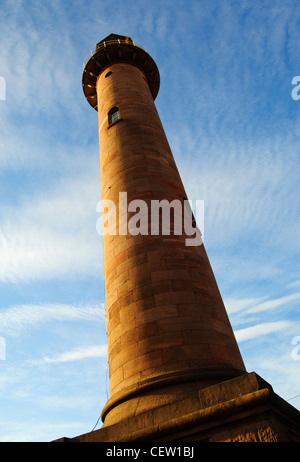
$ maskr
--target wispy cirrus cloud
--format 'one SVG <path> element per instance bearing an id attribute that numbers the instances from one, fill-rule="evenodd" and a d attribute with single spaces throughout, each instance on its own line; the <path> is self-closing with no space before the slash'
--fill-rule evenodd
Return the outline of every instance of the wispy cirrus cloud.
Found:
<path id="1" fill-rule="evenodd" d="M 275 245 L 282 239 L 281 229 L 290 234 L 292 243 L 298 247 L 294 225 L 298 223 L 297 214 L 299 207 L 295 200 L 295 187 L 299 170 L 296 155 L 296 147 L 292 139 L 287 144 L 287 139 L 267 139 L 263 143 L 244 140 L 237 141 L 235 147 L 230 141 L 226 146 L 220 146 L 217 133 L 209 146 L 205 146 L 202 141 L 191 148 L 195 155 L 192 169 L 188 159 L 182 160 L 180 156 L 181 147 L 189 144 L 184 137 L 180 140 L 173 139 L 172 143 L 178 153 L 178 161 L 181 173 L 191 199 L 203 199 L 205 207 L 205 222 L 206 238 L 217 245 L 221 242 L 228 246 L 242 236 L 255 238 L 259 240 L 266 238 Z M 288 156 L 289 162 L 283 162 L 282 151 Z"/>
<path id="2" fill-rule="evenodd" d="M 77 361 L 84 359 L 99 357 L 103 358 L 107 357 L 107 344 L 97 345 L 85 347 L 78 347 L 72 350 L 57 354 L 51 357 L 45 356 L 43 359 L 31 361 L 31 363 L 36 365 L 47 364 L 63 363 Z"/>
<path id="3" fill-rule="evenodd" d="M 273 300 L 265 301 L 261 303 L 256 304 L 252 307 L 247 309 L 245 313 L 250 313 L 250 314 L 254 313 L 258 313 L 264 311 L 275 309 L 280 307 L 289 305 L 294 302 L 300 299 L 300 292 L 288 295 Z"/>
<path id="4" fill-rule="evenodd" d="M 71 39 L 68 27 L 62 27 L 68 24 L 69 19 L 64 10 L 58 3 L 51 6 L 53 17 L 49 22 L 49 10 L 46 5 L 37 6 L 32 3 L 16 2 L 6 0 L 1 12 L 2 20 L 1 36 L 2 52 L 0 61 L 1 71 L 5 78 L 7 85 L 7 98 L 10 105 L 17 105 L 19 109 L 19 114 L 30 111 L 32 115 L 43 108 L 51 107 L 52 112 L 57 110 L 62 104 L 67 105 L 76 87 L 76 65 L 80 65 L 76 58 L 76 48 Z M 54 33 L 55 24 L 54 19 L 55 15 L 61 26 L 59 33 Z M 66 72 L 66 62 L 68 62 L 69 72 Z M 38 24 L 35 22 L 39 16 Z M 56 53 L 58 47 L 60 52 Z M 77 103 L 73 100 L 73 105 Z"/>
<path id="5" fill-rule="evenodd" d="M 291 327 L 292 323 L 288 321 L 276 321 L 272 322 L 261 323 L 250 327 L 242 328 L 244 329 L 235 330 L 235 335 L 238 342 L 242 342 L 259 337 L 271 334 Z"/>
<path id="6" fill-rule="evenodd" d="M 103 304 L 71 305 L 59 303 L 49 303 L 51 304 L 27 305 L 20 305 L 12 306 L 0 311 L 0 333 L 6 336 L 12 336 L 19 335 L 28 329 L 50 322 L 57 321 L 57 322 L 76 321 L 78 320 L 83 321 L 103 322 L 105 318 L 105 309 Z"/>
<path id="7" fill-rule="evenodd" d="M 283 306 L 287 306 L 290 307 L 293 303 L 300 299 L 300 292 L 295 292 L 297 293 L 290 294 L 277 298 L 270 300 L 266 300 L 268 296 L 253 298 L 237 299 L 233 298 L 229 298 L 225 299 L 225 303 L 228 313 L 232 315 L 236 313 L 241 313 L 246 316 L 250 314 L 258 313 L 270 310 L 274 310 Z"/>
<path id="8" fill-rule="evenodd" d="M 300 286 L 300 279 L 299 279 L 295 281 L 294 280 L 291 284 L 290 282 L 288 286 L 290 288 L 292 288 Z"/>
<path id="9" fill-rule="evenodd" d="M 59 277 L 71 277 L 75 274 L 89 274 L 93 271 L 99 271 L 102 265 L 101 254 L 101 240 L 97 234 L 96 227 L 97 218 L 96 207 L 98 200 L 97 182 L 89 181 L 89 172 L 85 175 L 61 180 L 46 193 L 25 197 L 20 204 L 12 206 L 4 205 L 0 213 L 1 226 L 0 233 L 0 281 L 13 283 Z"/>
<path id="10" fill-rule="evenodd" d="M 236 338 L 239 343 L 245 343 L 250 340 L 259 338 L 259 341 L 262 345 L 271 341 L 279 343 L 283 343 L 283 349 L 287 350 L 291 347 L 286 345 L 286 338 L 291 338 L 298 333 L 297 328 L 298 324 L 295 315 L 292 314 L 296 303 L 300 300 L 300 293 L 289 294 L 276 298 L 267 300 L 269 296 L 241 299 L 229 298 L 224 300 L 225 305 L 233 326 Z M 278 335 L 280 335 L 280 339 L 276 340 Z"/>
<path id="11" fill-rule="evenodd" d="M 253 298 L 238 299 L 232 298 L 228 298 L 223 302 L 225 303 L 227 312 L 231 315 L 234 315 L 234 313 L 241 312 L 245 312 L 246 309 L 257 304 L 261 302 L 267 298 L 267 296 L 263 296 L 265 297 Z"/>

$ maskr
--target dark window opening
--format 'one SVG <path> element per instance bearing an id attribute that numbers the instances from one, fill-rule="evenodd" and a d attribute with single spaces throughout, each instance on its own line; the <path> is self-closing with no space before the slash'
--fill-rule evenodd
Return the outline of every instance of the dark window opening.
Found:
<path id="1" fill-rule="evenodd" d="M 105 76 L 105 78 L 109 77 L 112 73 L 112 71 L 111 71 L 107 72 L 107 74 Z"/>
<path id="2" fill-rule="evenodd" d="M 108 113 L 108 122 L 109 126 L 110 126 L 122 119 L 121 118 L 120 112 L 118 107 L 113 107 Z"/>

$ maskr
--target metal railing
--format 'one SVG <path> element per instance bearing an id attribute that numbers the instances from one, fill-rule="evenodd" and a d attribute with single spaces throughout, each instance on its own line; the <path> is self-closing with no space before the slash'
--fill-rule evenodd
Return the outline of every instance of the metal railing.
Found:
<path id="1" fill-rule="evenodd" d="M 146 50 L 136 43 L 134 42 L 130 39 L 126 40 L 122 39 L 123 40 L 117 39 L 111 39 L 111 40 L 100 42 L 91 50 L 90 51 L 84 62 L 83 67 L 84 68 L 91 57 L 97 52 L 103 49 L 104 51 L 108 46 L 115 45 L 128 45 L 137 47 L 141 49 L 147 53 Z"/>

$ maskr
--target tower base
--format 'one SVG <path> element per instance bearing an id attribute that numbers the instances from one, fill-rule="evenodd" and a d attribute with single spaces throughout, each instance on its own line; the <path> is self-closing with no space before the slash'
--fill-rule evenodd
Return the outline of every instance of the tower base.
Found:
<path id="1" fill-rule="evenodd" d="M 104 426 L 100 429 L 72 438 L 60 438 L 54 442 L 204 442 L 300 442 L 300 412 L 276 394 L 270 385 L 254 372 L 237 377 L 202 389 L 198 391 L 198 398 L 193 411 L 188 400 L 176 401 L 162 404 L 156 408 L 123 420 L 115 424 Z"/>

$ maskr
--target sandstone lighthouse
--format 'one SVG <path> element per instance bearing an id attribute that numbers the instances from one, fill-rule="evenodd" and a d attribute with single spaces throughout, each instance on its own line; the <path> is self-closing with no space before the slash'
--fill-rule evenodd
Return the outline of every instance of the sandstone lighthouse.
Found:
<path id="1" fill-rule="evenodd" d="M 95 50 L 85 65 L 83 75 L 83 91 L 88 102 L 98 113 L 101 186 L 101 200 L 115 204 L 116 218 L 116 232 L 103 235 L 110 397 L 102 412 L 103 428 L 65 441 L 270 441 L 291 440 L 299 437 L 299 419 L 297 411 L 274 394 L 272 387 L 254 373 L 247 373 L 211 267 L 203 243 L 187 244 L 187 239 L 193 236 L 183 231 L 174 233 L 175 219 L 170 208 L 170 233 L 162 232 L 162 212 L 157 227 L 132 233 L 128 229 L 128 223 L 136 210 L 124 207 L 119 198 L 125 196 L 127 205 L 135 201 L 142 201 L 149 206 L 146 223 L 150 224 L 151 204 L 174 203 L 184 205 L 188 199 L 178 171 L 154 102 L 159 90 L 160 81 L 158 68 L 149 54 L 134 43 L 130 37 L 112 34 L 96 45 Z M 288 419 L 289 429 L 284 425 Z"/>

